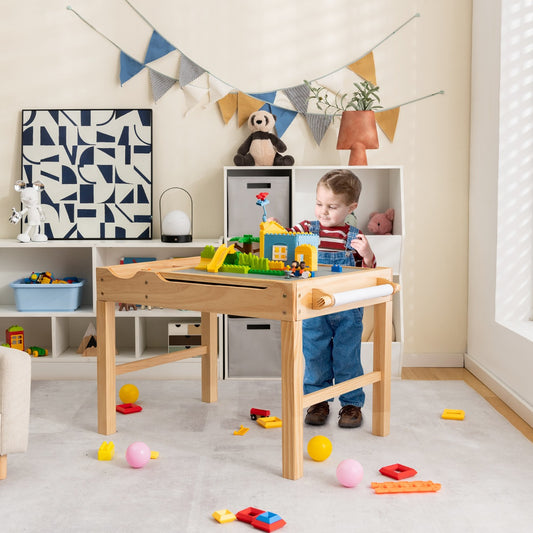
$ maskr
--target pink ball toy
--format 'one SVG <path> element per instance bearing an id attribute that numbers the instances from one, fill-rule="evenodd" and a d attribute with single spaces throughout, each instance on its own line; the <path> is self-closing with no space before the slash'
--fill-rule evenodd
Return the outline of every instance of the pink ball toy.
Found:
<path id="1" fill-rule="evenodd" d="M 126 459 L 129 465 L 134 468 L 140 468 L 144 467 L 146 463 L 150 460 L 151 454 L 151 450 L 145 443 L 141 442 L 134 442 L 127 448 L 126 455 Z"/>
<path id="2" fill-rule="evenodd" d="M 336 471 L 336 475 L 339 482 L 344 486 L 349 488 L 354 487 L 359 484 L 363 477 L 364 470 L 362 466 L 359 462 L 352 459 L 345 459 L 339 463 Z"/>

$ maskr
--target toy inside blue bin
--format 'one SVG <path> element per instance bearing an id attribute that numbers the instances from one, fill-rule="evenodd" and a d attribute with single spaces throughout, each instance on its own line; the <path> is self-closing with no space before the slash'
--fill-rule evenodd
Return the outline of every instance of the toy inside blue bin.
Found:
<path id="1" fill-rule="evenodd" d="M 15 304 L 18 311 L 74 311 L 80 306 L 82 297 L 82 289 L 86 281 L 85 279 L 71 278 L 72 282 L 68 283 L 39 284 L 33 283 L 28 283 L 25 278 L 21 278 L 9 284 L 14 289 L 15 299 Z"/>

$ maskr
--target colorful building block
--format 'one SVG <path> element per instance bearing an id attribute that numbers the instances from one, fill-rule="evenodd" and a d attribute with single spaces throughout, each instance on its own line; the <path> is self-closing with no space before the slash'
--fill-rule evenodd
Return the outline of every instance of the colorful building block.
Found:
<path id="1" fill-rule="evenodd" d="M 378 494 L 414 493 L 431 492 L 436 492 L 441 489 L 441 484 L 435 483 L 431 481 L 400 481 L 396 482 L 387 482 L 381 483 L 371 482 L 371 488 Z"/>
<path id="2" fill-rule="evenodd" d="M 236 514 L 236 518 L 240 521 L 245 522 L 249 524 L 259 515 L 263 514 L 265 511 L 257 508 L 249 507 L 240 511 Z"/>
<path id="3" fill-rule="evenodd" d="M 240 425 L 240 429 L 233 432 L 234 435 L 240 435 L 240 436 L 244 435 L 248 432 L 249 428 L 247 428 L 242 425 Z"/>
<path id="4" fill-rule="evenodd" d="M 230 511 L 227 509 L 223 509 L 225 510 L 219 510 L 212 513 L 212 516 L 220 523 L 228 523 L 233 521 L 236 520 L 236 516 Z"/>
<path id="5" fill-rule="evenodd" d="M 440 417 L 444 419 L 457 420 L 464 420 L 465 416 L 465 414 L 464 410 L 445 409 Z"/>
<path id="6" fill-rule="evenodd" d="M 378 471 L 384 475 L 397 480 L 402 480 L 416 475 L 417 471 L 412 468 L 399 464 L 394 464 L 382 468 Z"/>
<path id="7" fill-rule="evenodd" d="M 257 419 L 257 423 L 267 429 L 276 428 L 282 427 L 282 420 L 274 416 L 269 416 L 271 417 L 262 417 Z"/>
<path id="8" fill-rule="evenodd" d="M 275 531 L 282 528 L 286 523 L 279 515 L 267 511 L 257 516 L 252 520 L 251 524 L 253 527 L 262 531 L 270 532 Z"/>
<path id="9" fill-rule="evenodd" d="M 114 455 L 115 449 L 114 443 L 111 440 L 110 442 L 104 441 L 101 445 L 98 451 L 98 460 L 104 461 L 108 461 L 112 459 Z"/>
<path id="10" fill-rule="evenodd" d="M 128 403 L 126 404 L 120 404 L 116 406 L 116 411 L 121 413 L 124 414 L 130 414 L 142 411 L 142 407 L 136 404 Z"/>

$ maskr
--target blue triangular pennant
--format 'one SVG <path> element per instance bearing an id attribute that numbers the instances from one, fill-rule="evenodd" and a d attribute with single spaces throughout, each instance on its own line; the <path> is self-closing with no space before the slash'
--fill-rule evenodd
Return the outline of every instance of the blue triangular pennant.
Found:
<path id="1" fill-rule="evenodd" d="M 273 103 L 276 97 L 277 91 L 270 91 L 272 92 L 261 93 L 251 94 L 249 95 L 255 98 L 266 102 Z"/>
<path id="2" fill-rule="evenodd" d="M 266 104 L 260 109 L 267 111 L 276 116 L 276 122 L 275 127 L 278 137 L 282 138 L 282 136 L 290 125 L 298 113 L 295 111 L 286 109 L 276 106 L 270 104 Z"/>
<path id="3" fill-rule="evenodd" d="M 140 72 L 144 67 L 144 65 L 140 63 L 122 51 L 120 53 L 120 80 L 121 86 L 127 81 Z"/>
<path id="4" fill-rule="evenodd" d="M 167 41 L 155 30 L 154 30 L 151 37 L 146 54 L 144 62 L 146 64 L 159 58 L 177 49 Z"/>

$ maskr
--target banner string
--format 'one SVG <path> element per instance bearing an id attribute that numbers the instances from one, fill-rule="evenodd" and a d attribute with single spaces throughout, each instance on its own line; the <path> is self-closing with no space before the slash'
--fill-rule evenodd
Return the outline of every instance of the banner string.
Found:
<path id="1" fill-rule="evenodd" d="M 403 103 L 393 107 L 387 108 L 381 109 L 383 110 L 376 111 L 377 113 L 394 109 L 398 107 L 402 107 L 422 100 L 441 94 L 445 94 L 444 90 L 440 90 L 440 91 L 420 97 L 417 98 Z"/>
<path id="2" fill-rule="evenodd" d="M 115 47 L 121 51 L 122 51 L 120 47 L 114 42 L 104 34 L 97 29 L 85 19 L 78 13 L 69 5 L 66 9 L 71 11 L 75 14 L 86 24 L 110 43 L 115 46 Z"/>

